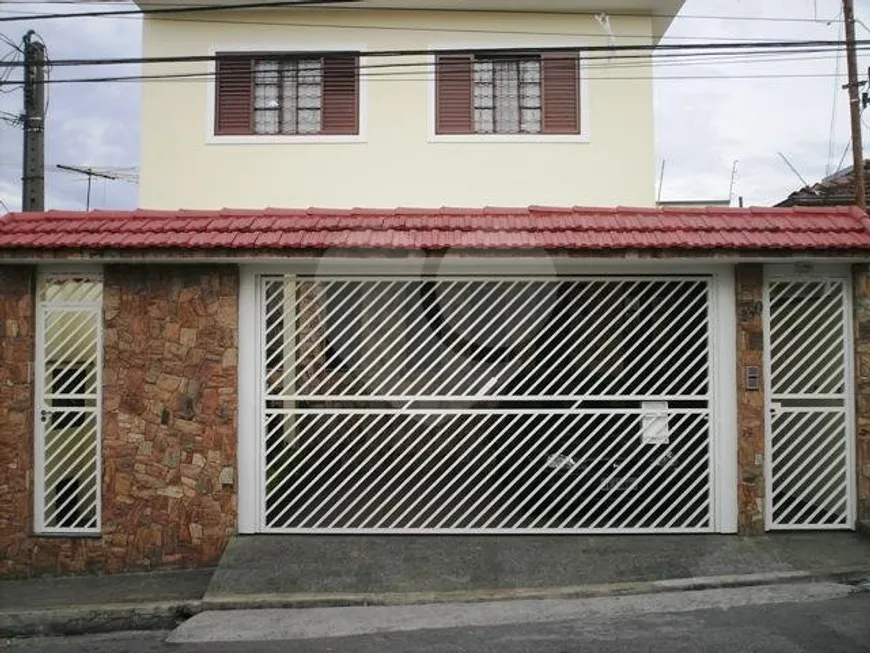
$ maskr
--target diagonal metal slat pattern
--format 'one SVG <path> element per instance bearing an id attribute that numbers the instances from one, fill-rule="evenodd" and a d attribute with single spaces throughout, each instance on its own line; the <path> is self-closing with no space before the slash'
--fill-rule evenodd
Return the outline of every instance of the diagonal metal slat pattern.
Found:
<path id="1" fill-rule="evenodd" d="M 772 426 L 778 440 L 798 442 L 794 448 L 783 452 L 774 451 L 771 460 L 774 477 L 772 492 L 773 519 L 776 524 L 785 526 L 804 525 L 822 526 L 827 525 L 847 526 L 847 514 L 845 510 L 848 494 L 846 467 L 845 412 L 837 412 L 813 414 L 814 418 L 805 423 L 792 418 L 801 413 L 785 413 L 774 418 Z M 830 503 L 840 510 L 825 509 Z M 819 489 L 825 489 L 825 493 L 818 494 Z"/>
<path id="2" fill-rule="evenodd" d="M 42 275 L 39 280 L 38 303 L 40 322 L 38 385 L 40 391 L 37 404 L 39 420 L 36 439 L 39 486 L 37 490 L 37 530 L 52 533 L 98 533 L 100 528 L 100 446 L 101 322 L 102 282 L 99 275 Z"/>
<path id="3" fill-rule="evenodd" d="M 705 414 L 671 414 L 673 446 L 639 445 L 642 419 L 640 413 L 564 415 L 516 410 L 497 414 L 469 411 L 457 413 L 302 413 L 294 415 L 300 434 L 271 458 L 267 497 L 267 524 L 275 529 L 426 530 L 535 529 L 578 530 L 644 528 L 704 529 L 710 526 L 708 509 L 689 521 L 681 518 L 689 509 L 710 505 L 709 425 Z M 287 439 L 282 432 L 271 437 Z"/>
<path id="4" fill-rule="evenodd" d="M 312 278 L 289 276 L 262 276 L 260 289 L 263 451 L 262 511 L 264 530 L 275 532 L 567 532 L 708 531 L 713 529 L 710 400 L 710 280 L 698 277 L 521 279 L 515 278 L 376 279 Z"/>
<path id="5" fill-rule="evenodd" d="M 706 280 L 690 279 L 652 281 L 561 281 L 473 280 L 417 281 L 289 280 L 283 277 L 266 279 L 263 287 L 266 393 L 270 398 L 357 397 L 411 397 L 642 395 L 706 396 L 707 387 L 708 289 Z"/>
<path id="6" fill-rule="evenodd" d="M 767 309 L 769 317 L 769 346 L 768 357 L 771 410 L 768 453 L 768 476 L 770 485 L 768 522 L 771 528 L 848 528 L 851 503 L 849 480 L 850 452 L 846 390 L 847 352 L 846 336 L 848 301 L 846 281 L 840 279 L 788 279 L 769 281 L 767 285 Z"/>
<path id="7" fill-rule="evenodd" d="M 771 283 L 770 288 L 770 330 L 771 386 L 773 394 L 818 394 L 843 392 L 845 380 L 843 324 L 845 317 L 845 296 L 843 283 L 825 280 L 800 283 Z"/>

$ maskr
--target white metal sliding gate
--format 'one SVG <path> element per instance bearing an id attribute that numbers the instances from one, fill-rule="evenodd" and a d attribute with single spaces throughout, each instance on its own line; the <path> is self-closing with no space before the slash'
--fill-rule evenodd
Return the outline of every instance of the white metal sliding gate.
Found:
<path id="1" fill-rule="evenodd" d="M 102 281 L 100 275 L 43 274 L 39 277 L 37 296 L 36 389 L 36 531 L 44 533 L 98 533 L 100 529 L 100 472 Z"/>
<path id="2" fill-rule="evenodd" d="M 259 278 L 261 368 L 261 529 L 270 532 L 700 532 L 712 530 L 710 281 L 707 277 L 505 278 L 324 278 L 286 275 Z"/>
<path id="3" fill-rule="evenodd" d="M 848 405 L 850 379 L 849 288 L 846 278 L 815 279 L 773 278 L 766 284 L 765 303 L 767 334 L 766 358 L 769 419 L 767 423 L 767 527 L 773 529 L 798 529 L 851 528 L 853 521 L 853 445 L 851 415 Z"/>

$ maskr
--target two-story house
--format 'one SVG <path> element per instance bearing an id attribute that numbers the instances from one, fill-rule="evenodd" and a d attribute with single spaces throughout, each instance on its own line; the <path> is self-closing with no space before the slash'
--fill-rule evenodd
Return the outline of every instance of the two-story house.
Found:
<path id="1" fill-rule="evenodd" d="M 372 0 L 166 13 L 167 4 L 142 1 L 145 17 L 140 211 L 15 213 L 0 218 L 0 571 L 6 575 L 211 565 L 234 534 L 443 534 L 754 533 L 780 529 L 854 529 L 870 512 L 870 219 L 856 208 L 654 207 L 652 55 L 680 0 Z"/>
<path id="2" fill-rule="evenodd" d="M 647 48 L 657 43 L 682 1 L 616 3 L 556 0 L 541 2 L 432 2 L 360 2 L 261 10 L 216 12 L 209 16 L 155 15 L 144 22 L 144 57 L 208 57 L 214 60 L 146 66 L 147 75 L 192 75 L 197 82 L 144 84 L 140 206 L 147 208 L 369 207 L 630 205 L 647 207 L 654 203 L 654 156 L 651 60 Z M 615 37 L 620 45 L 639 47 L 616 54 L 592 51 L 580 57 L 581 48 L 606 48 Z M 595 19 L 593 11 L 612 10 L 609 34 Z"/>

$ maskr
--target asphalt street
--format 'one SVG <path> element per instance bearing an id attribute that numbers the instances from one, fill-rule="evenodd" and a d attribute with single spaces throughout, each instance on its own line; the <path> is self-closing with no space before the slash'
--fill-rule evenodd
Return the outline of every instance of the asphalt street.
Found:
<path id="1" fill-rule="evenodd" d="M 220 613 L 225 628 L 212 636 L 213 641 L 169 643 L 167 637 L 197 639 L 198 633 L 212 627 L 206 612 L 199 625 L 188 623 L 175 633 L 123 633 L 99 636 L 11 640 L 0 649 L 10 653 L 29 652 L 60 653 L 398 653 L 408 651 L 432 653 L 654 653 L 710 652 L 797 653 L 870 653 L 870 592 L 825 583 L 764 588 L 749 588 L 621 598 L 469 605 L 287 611 L 269 611 L 273 626 L 270 632 L 256 632 L 252 641 L 248 635 L 267 622 L 243 613 Z"/>

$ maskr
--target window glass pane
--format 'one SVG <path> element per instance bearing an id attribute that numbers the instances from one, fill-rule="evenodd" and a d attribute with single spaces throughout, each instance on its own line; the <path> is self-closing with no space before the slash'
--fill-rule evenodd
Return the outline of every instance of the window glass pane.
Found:
<path id="1" fill-rule="evenodd" d="M 320 60 L 302 60 L 298 61 L 299 80 L 301 84 L 315 84 L 319 86 L 321 84 L 322 70 L 322 64 Z"/>
<path id="2" fill-rule="evenodd" d="M 495 61 L 494 74 L 495 100 L 495 128 L 498 133 L 515 133 L 519 131 L 520 122 L 519 99 L 519 67 L 516 61 Z"/>
<path id="3" fill-rule="evenodd" d="M 494 89 L 493 62 L 489 60 L 476 60 L 473 67 L 474 132 L 479 133 L 492 133 L 494 129 L 493 115 L 494 99 Z"/>
<path id="4" fill-rule="evenodd" d="M 257 60 L 254 67 L 255 73 L 255 84 L 277 84 L 278 80 L 279 66 L 279 62 L 275 60 Z"/>
<path id="5" fill-rule="evenodd" d="M 260 134 L 273 134 L 279 131 L 279 119 L 280 99 L 279 95 L 280 73 L 280 63 L 276 60 L 257 60 L 254 65 L 254 132 Z"/>
<path id="6" fill-rule="evenodd" d="M 254 124 L 255 134 L 315 134 L 321 131 L 323 65 L 321 59 L 298 59 L 276 60 L 263 59 L 255 62 Z"/>
<path id="7" fill-rule="evenodd" d="M 476 60 L 473 67 L 475 84 L 491 84 L 493 80 L 493 60 Z"/>
<path id="8" fill-rule="evenodd" d="M 299 95 L 298 100 L 300 109 L 319 109 L 321 106 L 321 89 L 320 85 L 306 85 L 300 84 L 298 88 Z"/>
<path id="9" fill-rule="evenodd" d="M 260 134 L 277 134 L 279 131 L 279 111 L 276 109 L 265 109 L 261 110 L 256 110 L 254 115 L 255 121 L 255 133 Z"/>
<path id="10" fill-rule="evenodd" d="M 539 59 L 533 60 L 524 60 L 520 62 L 521 72 L 523 83 L 535 83 L 540 84 L 541 78 L 541 64 Z"/>
<path id="11" fill-rule="evenodd" d="M 282 129 L 283 133 L 292 134 L 297 132 L 297 113 L 298 107 L 297 84 L 297 61 L 287 61 L 285 65 L 282 91 L 283 101 Z"/>
<path id="12" fill-rule="evenodd" d="M 475 132 L 480 133 L 493 133 L 494 129 L 493 114 L 493 109 L 475 109 L 475 122 L 474 124 Z"/>
<path id="13" fill-rule="evenodd" d="M 523 84 L 521 88 L 521 98 L 522 106 L 529 108 L 539 108 L 541 105 L 541 89 L 539 84 Z"/>
<path id="14" fill-rule="evenodd" d="M 278 96 L 278 89 L 277 85 L 257 85 L 255 88 L 255 109 L 275 109 L 279 107 Z"/>
<path id="15" fill-rule="evenodd" d="M 476 84 L 474 88 L 474 99 L 475 107 L 480 108 L 493 108 L 494 94 L 494 90 L 492 84 Z"/>
<path id="16" fill-rule="evenodd" d="M 521 117 L 521 131 L 524 133 L 540 133 L 542 128 L 541 121 L 541 109 L 523 109 Z"/>
<path id="17" fill-rule="evenodd" d="M 541 108 L 542 104 L 541 75 L 541 64 L 539 60 L 531 61 L 526 60 L 520 63 L 520 132 L 525 133 L 541 133 L 542 127 Z"/>
<path id="18" fill-rule="evenodd" d="M 476 133 L 539 133 L 541 129 L 542 92 L 541 87 L 541 62 L 538 56 L 517 57 L 513 56 L 477 58 L 474 64 L 474 128 Z"/>
<path id="19" fill-rule="evenodd" d="M 298 113 L 298 133 L 303 134 L 311 134 L 318 133 L 321 129 L 321 110 L 300 109 Z"/>

